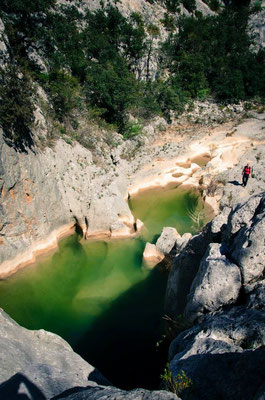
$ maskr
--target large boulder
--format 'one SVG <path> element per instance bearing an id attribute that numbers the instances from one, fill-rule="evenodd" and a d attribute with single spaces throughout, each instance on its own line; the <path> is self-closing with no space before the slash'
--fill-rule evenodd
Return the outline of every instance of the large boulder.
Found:
<path id="1" fill-rule="evenodd" d="M 169 274 L 165 299 L 165 313 L 171 318 L 175 318 L 184 312 L 187 302 L 187 297 L 190 291 L 192 283 L 198 271 L 202 257 L 203 257 L 207 248 L 211 241 L 210 224 L 203 231 L 203 232 L 191 238 L 181 252 L 175 258 Z"/>
<path id="2" fill-rule="evenodd" d="M 253 216 L 254 216 L 261 202 L 261 200 L 264 196 L 264 193 L 262 193 L 251 197 L 246 201 L 242 204 L 236 206 L 233 211 L 230 215 L 228 219 L 226 235 L 225 240 L 228 241 L 233 239 L 234 235 L 239 232 L 241 228 L 248 227 L 251 225 Z"/>
<path id="3" fill-rule="evenodd" d="M 265 354 L 265 317 L 264 312 L 242 307 L 236 307 L 231 311 L 207 318 L 204 323 L 182 333 L 172 342 L 169 352 L 170 361 L 170 369 L 175 378 L 183 369 L 192 382 L 192 390 L 188 393 L 183 392 L 182 399 L 197 400 L 228 399 L 239 400 L 246 400 L 253 399 L 262 389 L 265 378 L 264 360 Z"/>
<path id="4" fill-rule="evenodd" d="M 171 227 L 164 227 L 161 234 L 156 243 L 156 246 L 159 252 L 163 253 L 164 255 L 168 255 L 171 251 L 175 245 L 176 241 L 180 236 L 176 229 Z"/>
<path id="5" fill-rule="evenodd" d="M 244 227 L 242 227 L 233 242 L 232 251 L 232 258 L 237 264 L 241 268 L 243 280 L 245 285 L 257 280 L 263 276 L 265 269 L 265 248 L 264 244 L 265 230 L 265 199 L 262 199 L 255 211 L 251 222 Z"/>
<path id="6" fill-rule="evenodd" d="M 228 260 L 224 254 L 222 254 L 222 245 L 215 243 L 211 243 L 208 248 L 205 255 L 202 260 L 197 274 L 192 284 L 184 314 L 187 319 L 192 322 L 206 313 L 216 311 L 222 306 L 232 304 L 237 300 L 241 286 L 241 276 L 239 268 L 235 264 Z"/>
<path id="7" fill-rule="evenodd" d="M 159 263 L 164 259 L 164 254 L 163 254 L 160 252 L 158 250 L 155 244 L 150 244 L 152 243 L 147 242 L 143 253 L 143 259 L 145 263 L 145 264 L 148 268 L 152 268 Z"/>

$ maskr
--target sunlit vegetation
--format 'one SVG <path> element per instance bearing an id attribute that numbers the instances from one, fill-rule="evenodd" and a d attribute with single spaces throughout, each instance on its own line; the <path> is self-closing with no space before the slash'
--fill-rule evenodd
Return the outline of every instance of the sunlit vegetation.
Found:
<path id="1" fill-rule="evenodd" d="M 166 11 L 159 25 L 145 24 L 140 14 L 134 13 L 125 18 L 116 6 L 102 3 L 98 10 L 92 11 L 79 7 L 79 0 L 60 5 L 53 0 L 2 0 L 0 7 L 0 16 L 4 24 L 8 55 L 2 54 L 0 74 L 0 123 L 8 139 L 16 143 L 28 141 L 33 124 L 37 87 L 41 86 L 48 98 L 52 112 L 52 116 L 62 127 L 61 132 L 70 129 L 77 132 L 79 114 L 94 115 L 128 138 L 140 133 L 142 121 L 156 115 L 162 115 L 170 121 L 170 112 L 181 113 L 186 103 L 196 99 L 205 99 L 211 96 L 220 102 L 236 102 L 256 97 L 263 98 L 265 91 L 265 50 L 255 50 L 252 35 L 248 27 L 249 15 L 260 10 L 258 6 L 250 7 L 248 2 L 209 0 L 205 1 L 216 13 L 211 16 L 204 16 L 195 10 L 195 0 L 148 0 L 153 4 L 158 3 L 164 6 Z M 150 75 L 150 55 L 156 51 L 158 61 L 156 77 Z M 163 43 L 159 42 L 161 29 L 166 29 L 169 38 Z M 129 125 L 129 113 L 138 118 L 137 128 Z M 191 13 L 187 16 L 176 17 L 183 6 Z"/>

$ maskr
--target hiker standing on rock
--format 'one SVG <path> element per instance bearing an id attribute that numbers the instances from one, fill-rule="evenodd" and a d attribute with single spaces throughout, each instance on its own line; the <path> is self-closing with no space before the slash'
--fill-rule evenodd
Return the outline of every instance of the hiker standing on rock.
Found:
<path id="1" fill-rule="evenodd" d="M 247 164 L 244 168 L 242 172 L 242 186 L 246 187 L 249 177 L 251 173 L 251 168 L 249 163 L 247 163 Z"/>

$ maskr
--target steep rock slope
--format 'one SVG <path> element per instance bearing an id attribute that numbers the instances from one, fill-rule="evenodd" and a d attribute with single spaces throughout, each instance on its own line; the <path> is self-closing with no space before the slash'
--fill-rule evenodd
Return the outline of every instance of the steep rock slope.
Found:
<path id="1" fill-rule="evenodd" d="M 169 277 L 166 300 L 166 313 L 172 320 L 171 330 L 176 332 L 178 318 L 184 318 L 184 325 L 193 327 L 179 334 L 171 344 L 169 352 L 171 371 L 175 377 L 183 369 L 193 382 L 192 387 L 180 396 L 184 399 L 210 399 L 214 398 L 239 399 L 261 399 L 264 394 L 265 371 L 263 367 L 265 356 L 265 311 L 265 282 L 264 278 L 265 266 L 264 224 L 265 220 L 265 193 L 263 192 L 236 206 L 231 211 L 227 207 L 206 227 L 202 233 L 192 238 L 186 246 L 176 257 Z"/>
<path id="2" fill-rule="evenodd" d="M 122 173 L 116 178 L 115 171 L 111 166 L 110 153 L 104 165 L 94 165 L 91 152 L 78 144 L 72 147 L 62 140 L 56 142 L 54 149 L 47 148 L 43 151 L 30 149 L 26 152 L 19 152 L 5 143 L 0 131 L 0 192 L 1 196 L 0 211 L 1 215 L 0 232 L 0 265 L 4 260 L 16 257 L 20 257 L 19 263 L 23 262 L 22 252 L 26 250 L 25 261 L 34 258 L 34 252 L 38 252 L 44 247 L 54 246 L 56 242 L 56 237 L 69 232 L 76 223 L 84 236 L 95 234 L 99 231 L 108 236 L 118 234 L 127 235 L 134 231 L 134 219 L 124 198 L 126 191 L 126 178 Z M 2 276 L 9 273 L 9 266 L 7 262 L 1 269 Z"/>

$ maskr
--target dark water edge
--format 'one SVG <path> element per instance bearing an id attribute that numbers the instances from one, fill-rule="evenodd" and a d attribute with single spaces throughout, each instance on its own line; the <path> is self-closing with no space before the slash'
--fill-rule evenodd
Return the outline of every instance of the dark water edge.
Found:
<path id="1" fill-rule="evenodd" d="M 166 286 L 167 276 L 161 273 L 158 269 L 154 269 L 144 281 L 135 285 L 114 301 L 109 310 L 102 314 L 73 349 L 95 366 L 116 386 L 122 389 L 132 389 L 138 387 L 149 389 L 158 389 L 162 370 L 167 358 L 167 347 L 157 346 L 164 332 L 163 319 L 163 299 Z"/>

